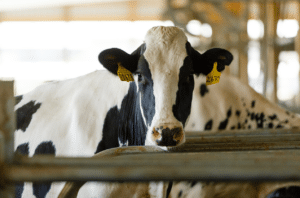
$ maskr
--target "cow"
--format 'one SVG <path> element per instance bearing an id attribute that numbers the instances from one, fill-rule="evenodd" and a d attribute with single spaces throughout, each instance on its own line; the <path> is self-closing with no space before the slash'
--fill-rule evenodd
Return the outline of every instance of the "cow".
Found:
<path id="1" fill-rule="evenodd" d="M 162 147 L 178 146 L 185 142 L 184 128 L 190 115 L 194 85 L 194 75 L 208 75 L 212 70 L 213 66 L 216 62 L 219 73 L 234 60 L 232 54 L 225 49 L 215 48 L 208 50 L 202 54 L 198 52 L 192 47 L 183 31 L 176 27 L 153 27 L 146 34 L 144 43 L 139 46 L 135 51 L 129 54 L 118 48 L 113 48 L 102 51 L 98 57 L 99 61 L 107 71 L 96 71 L 78 78 L 47 83 L 24 95 L 16 97 L 15 111 L 17 118 L 17 123 L 15 135 L 15 152 L 31 157 L 40 154 L 60 156 L 83 156 L 88 157 L 110 148 L 126 146 L 152 145 Z M 28 198 L 33 197 L 42 198 L 57 197 L 64 184 L 60 183 L 27 183 L 16 186 L 16 197 Z M 103 185 L 106 190 L 98 186 L 104 198 L 110 186 Z M 79 196 L 88 198 L 88 192 L 95 191 L 95 196 L 99 193 L 91 188 Z M 125 76 L 127 81 L 134 80 L 131 82 L 120 81 Z"/>
<path id="2" fill-rule="evenodd" d="M 269 101 L 253 89 L 248 85 L 243 83 L 237 78 L 223 73 L 219 83 L 211 86 L 206 86 L 205 78 L 201 75 L 195 78 L 195 87 L 193 95 L 192 108 L 189 121 L 184 129 L 187 131 L 220 131 L 224 130 L 253 129 L 287 129 L 300 127 L 300 116 L 292 112 L 288 111 Z M 295 198 L 300 196 L 300 182 L 278 182 L 270 183 L 266 182 L 256 183 L 221 183 L 217 182 L 203 183 L 202 182 L 175 182 L 171 183 L 170 198 L 185 197 L 226 198 L 230 197 L 235 198 L 275 198 L 279 197 L 286 198 Z"/>
<path id="3" fill-rule="evenodd" d="M 295 128 L 300 126 L 300 115 L 285 110 L 277 105 L 272 103 L 256 92 L 248 85 L 243 83 L 238 79 L 232 76 L 222 74 L 220 83 L 210 86 L 206 86 L 206 77 L 203 75 L 195 76 L 195 88 L 193 93 L 192 108 L 189 120 L 185 128 L 186 131 L 216 131 L 246 129 L 264 129 Z M 180 182 L 167 182 L 163 183 L 165 191 L 160 195 L 167 198 L 279 198 L 295 198 L 300 196 L 300 182 L 255 182 L 236 183 L 214 182 L 207 182 L 209 183 L 195 181 L 189 182 L 182 181 Z M 68 182 L 60 198 L 76 198 L 79 188 L 84 184 L 76 185 L 76 183 Z M 144 185 L 143 191 L 139 188 L 131 191 L 132 195 L 146 193 L 149 191 L 150 183 L 147 185 L 143 184 L 132 184 L 137 186 Z M 125 188 L 124 183 L 117 185 L 114 192 L 120 192 Z M 147 148 L 143 151 L 147 153 Z M 102 156 L 93 156 L 97 158 Z"/>

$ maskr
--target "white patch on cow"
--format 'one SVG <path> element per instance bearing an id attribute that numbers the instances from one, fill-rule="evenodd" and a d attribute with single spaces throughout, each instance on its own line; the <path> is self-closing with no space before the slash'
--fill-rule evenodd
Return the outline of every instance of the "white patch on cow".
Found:
<path id="1" fill-rule="evenodd" d="M 128 146 L 129 142 L 128 144 L 128 140 L 124 143 L 123 144 L 119 138 L 118 137 L 119 147 Z"/>
<path id="2" fill-rule="evenodd" d="M 183 65 L 185 57 L 187 56 L 186 47 L 187 38 L 184 33 L 180 28 L 174 27 L 155 27 L 150 29 L 146 35 L 145 41 L 146 45 L 146 50 L 144 54 L 145 57 L 148 62 L 152 77 L 155 100 L 155 114 L 152 122 L 147 134 L 147 139 L 150 138 L 151 132 L 153 127 L 165 126 L 171 128 L 178 127 L 182 127 L 182 125 L 174 116 L 172 109 L 173 106 L 176 102 L 176 94 L 178 90 L 179 74 L 180 69 Z"/>

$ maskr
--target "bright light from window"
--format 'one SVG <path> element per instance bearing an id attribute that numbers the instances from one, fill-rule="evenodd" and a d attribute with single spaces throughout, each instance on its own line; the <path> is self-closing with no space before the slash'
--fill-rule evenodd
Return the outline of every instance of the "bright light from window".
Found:
<path id="1" fill-rule="evenodd" d="M 200 21 L 196 20 L 192 20 L 190 21 L 189 21 L 186 27 L 188 31 L 189 32 L 194 35 L 198 36 L 202 35 L 201 36 L 207 37 L 205 38 L 210 38 L 212 35 L 212 28 L 209 24 L 205 23 L 203 25 Z"/>
<path id="2" fill-rule="evenodd" d="M 202 25 L 202 35 L 207 38 L 210 38 L 212 35 L 212 28 L 209 24 L 205 23 Z"/>
<path id="3" fill-rule="evenodd" d="M 299 63 L 295 61 L 291 61 L 287 63 L 285 62 L 280 62 L 278 66 L 278 70 L 277 71 L 278 77 L 283 78 L 288 78 L 286 79 L 293 78 L 294 78 L 298 76 L 299 74 Z"/>
<path id="4" fill-rule="evenodd" d="M 262 21 L 261 20 L 257 20 L 251 19 L 252 20 L 248 20 L 247 25 L 247 30 L 248 36 L 252 39 L 256 40 L 262 38 L 264 35 L 264 25 Z"/>
<path id="5" fill-rule="evenodd" d="M 261 69 L 260 61 L 258 60 L 251 60 L 248 62 L 248 66 L 247 69 L 249 77 L 255 79 L 259 77 Z"/>
<path id="6" fill-rule="evenodd" d="M 144 36 L 148 30 L 154 26 L 174 26 L 173 22 L 169 21 L 137 21 L 133 22 L 129 21 L 72 21 L 68 22 L 0 22 L 0 49 L 1 53 L 0 60 L 0 78 L 14 78 L 16 87 L 17 94 L 22 94 L 32 89 L 37 85 L 45 81 L 68 79 L 77 77 L 96 70 L 103 69 L 98 60 L 98 54 L 105 49 L 116 47 L 130 53 L 143 43 Z"/>
<path id="7" fill-rule="evenodd" d="M 282 20 L 279 20 L 277 24 L 277 33 L 278 37 L 283 38 L 291 38 L 296 37 L 299 29 L 299 24 L 297 20 L 293 19 L 286 19 Z"/>
<path id="8" fill-rule="evenodd" d="M 279 59 L 280 63 L 279 63 L 277 72 L 278 76 L 278 90 L 277 95 L 279 100 L 284 101 L 290 100 L 296 96 L 298 94 L 299 90 L 299 60 L 297 52 L 293 51 L 286 52 L 284 51 L 279 54 Z"/>
<path id="9" fill-rule="evenodd" d="M 201 35 L 202 31 L 201 30 L 201 25 L 202 25 L 200 21 L 196 20 L 191 20 L 191 22 L 190 20 L 186 26 L 187 30 L 192 34 L 195 35 L 199 35 L 197 36 Z"/>

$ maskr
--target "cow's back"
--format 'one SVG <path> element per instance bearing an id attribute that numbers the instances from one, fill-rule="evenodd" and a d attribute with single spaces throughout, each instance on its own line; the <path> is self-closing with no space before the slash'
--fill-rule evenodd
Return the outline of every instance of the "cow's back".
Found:
<path id="1" fill-rule="evenodd" d="M 222 75 L 221 78 L 220 83 L 209 86 L 205 86 L 205 77 L 199 76 L 195 81 L 195 87 L 193 95 L 192 110 L 189 121 L 185 129 L 186 131 L 221 130 L 248 129 L 253 130 L 261 128 L 268 128 L 272 129 L 297 127 L 300 126 L 300 119 L 299 115 L 293 113 L 285 110 L 277 105 L 270 102 L 254 90 L 248 85 L 246 85 L 236 78 L 228 75 Z"/>

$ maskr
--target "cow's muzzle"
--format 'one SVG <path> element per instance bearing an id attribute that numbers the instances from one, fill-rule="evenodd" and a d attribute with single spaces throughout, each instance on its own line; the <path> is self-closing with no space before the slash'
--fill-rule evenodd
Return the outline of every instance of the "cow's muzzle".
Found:
<path id="1" fill-rule="evenodd" d="M 162 127 L 153 127 L 152 134 L 152 140 L 159 146 L 177 146 L 183 143 L 184 143 L 184 137 L 183 128 L 181 127 L 177 127 L 170 129 L 169 127 L 165 127 L 161 126 Z"/>

